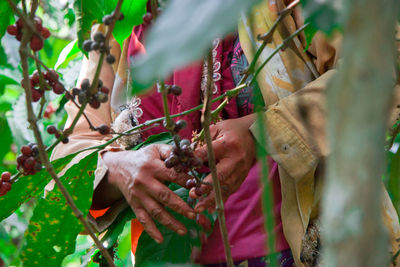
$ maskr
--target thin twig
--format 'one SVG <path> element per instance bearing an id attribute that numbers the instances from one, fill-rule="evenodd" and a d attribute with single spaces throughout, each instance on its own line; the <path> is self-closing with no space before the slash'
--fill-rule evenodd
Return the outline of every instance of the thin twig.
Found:
<path id="1" fill-rule="evenodd" d="M 158 15 L 158 4 L 157 2 L 159 1 L 155 0 L 150 0 L 151 10 L 153 21 L 155 21 L 157 19 Z"/>
<path id="2" fill-rule="evenodd" d="M 227 266 L 229 267 L 233 267 L 234 265 L 229 242 L 228 235 L 224 213 L 224 207 L 220 184 L 217 174 L 216 164 L 214 152 L 212 144 L 212 140 L 210 132 L 211 116 L 211 102 L 213 83 L 213 65 L 211 52 L 208 56 L 208 73 L 207 86 L 205 98 L 205 103 L 203 108 L 202 123 L 207 148 L 208 160 L 208 164 L 211 172 L 213 183 L 213 187 L 215 194 L 216 208 L 221 234 L 223 241 Z"/>
<path id="3" fill-rule="evenodd" d="M 96 236 L 93 229 L 84 216 L 82 212 L 78 209 L 69 193 L 62 183 L 49 160 L 41 135 L 34 112 L 32 104 L 32 98 L 31 87 L 29 79 L 29 72 L 28 59 L 30 52 L 29 53 L 28 43 L 33 33 L 29 31 L 24 31 L 19 50 L 24 79 L 23 80 L 26 98 L 27 116 L 35 137 L 39 150 L 39 156 L 42 163 L 57 185 L 65 198 L 67 203 L 73 211 L 75 216 L 77 217 L 98 247 L 110 266 L 115 266 L 111 257 L 108 252 Z"/>

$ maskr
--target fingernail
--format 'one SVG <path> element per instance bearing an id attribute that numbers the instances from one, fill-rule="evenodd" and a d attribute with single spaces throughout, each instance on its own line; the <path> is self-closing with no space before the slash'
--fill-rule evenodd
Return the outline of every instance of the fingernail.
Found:
<path id="1" fill-rule="evenodd" d="M 155 239 L 155 241 L 159 244 L 161 244 L 163 242 L 159 239 Z"/>
<path id="2" fill-rule="evenodd" d="M 196 214 L 192 212 L 191 211 L 188 215 L 190 219 L 195 219 L 196 215 Z"/>
<path id="3" fill-rule="evenodd" d="M 180 229 L 176 232 L 180 235 L 185 235 L 185 231 L 181 229 Z"/>

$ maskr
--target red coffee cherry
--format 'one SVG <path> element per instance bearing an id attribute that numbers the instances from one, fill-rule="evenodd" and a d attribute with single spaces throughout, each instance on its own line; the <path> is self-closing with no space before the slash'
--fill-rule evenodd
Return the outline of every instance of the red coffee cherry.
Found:
<path id="1" fill-rule="evenodd" d="M 16 36 L 18 33 L 18 29 L 16 25 L 14 23 L 13 25 L 9 25 L 7 28 L 7 33 L 11 35 Z"/>
<path id="2" fill-rule="evenodd" d="M 30 146 L 22 146 L 20 150 L 23 155 L 28 156 L 31 154 L 32 150 Z"/>
<path id="3" fill-rule="evenodd" d="M 44 45 L 44 43 L 42 39 L 36 36 L 33 36 L 30 43 L 30 46 L 33 51 L 38 51 L 42 49 Z"/>
<path id="4" fill-rule="evenodd" d="M 11 173 L 6 171 L 7 172 L 3 172 L 1 175 L 1 181 L 7 182 L 10 181 L 11 177 Z"/>

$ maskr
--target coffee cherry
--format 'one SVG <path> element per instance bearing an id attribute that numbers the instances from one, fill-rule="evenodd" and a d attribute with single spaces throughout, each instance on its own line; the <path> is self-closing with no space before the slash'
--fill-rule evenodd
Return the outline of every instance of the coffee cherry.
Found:
<path id="1" fill-rule="evenodd" d="M 196 204 L 196 200 L 191 198 L 192 197 L 188 197 L 187 200 L 188 205 L 192 207 Z"/>
<path id="2" fill-rule="evenodd" d="M 111 64 L 115 63 L 116 60 L 114 56 L 110 54 L 108 54 L 106 58 L 107 63 L 111 65 Z"/>
<path id="3" fill-rule="evenodd" d="M 39 101 L 42 96 L 43 96 L 43 92 L 35 89 L 33 89 L 31 90 L 32 94 L 32 101 L 35 102 Z"/>
<path id="4" fill-rule="evenodd" d="M 122 21 L 125 17 L 123 13 L 120 13 L 119 18 L 118 16 L 118 21 Z"/>
<path id="5" fill-rule="evenodd" d="M 100 134 L 105 135 L 109 134 L 110 132 L 110 127 L 104 124 L 103 124 L 101 125 L 97 128 L 97 129 Z"/>
<path id="6" fill-rule="evenodd" d="M 77 88 L 73 88 L 71 91 L 71 92 L 73 96 L 77 96 L 80 92 L 81 91 Z"/>
<path id="7" fill-rule="evenodd" d="M 87 97 L 85 92 L 81 91 L 80 91 L 78 95 L 78 102 L 82 105 L 86 103 L 87 101 Z"/>
<path id="8" fill-rule="evenodd" d="M 61 142 L 64 144 L 67 144 L 69 142 L 69 138 L 68 137 L 64 138 Z"/>
<path id="9" fill-rule="evenodd" d="M 187 124 L 185 120 L 178 120 L 176 123 L 175 127 L 175 131 L 179 131 L 185 128 L 186 128 Z"/>
<path id="10" fill-rule="evenodd" d="M 183 146 L 190 146 L 191 142 L 187 139 L 182 139 L 180 142 L 180 146 L 182 147 Z"/>
<path id="11" fill-rule="evenodd" d="M 45 39 L 49 38 L 51 35 L 50 31 L 45 27 L 44 26 L 41 32 L 42 37 Z"/>
<path id="12" fill-rule="evenodd" d="M 108 95 L 101 92 L 97 92 L 99 93 L 96 93 L 95 97 L 98 102 L 102 103 L 106 103 L 108 100 Z"/>
<path id="13" fill-rule="evenodd" d="M 33 170 L 34 166 L 36 162 L 35 158 L 31 156 L 32 157 L 28 157 L 25 161 L 23 165 L 25 170 Z"/>
<path id="14" fill-rule="evenodd" d="M 23 28 L 24 24 L 23 20 L 20 18 L 16 21 L 16 25 L 19 31 L 20 30 Z"/>
<path id="15" fill-rule="evenodd" d="M 7 172 L 3 172 L 1 175 L 1 181 L 8 182 L 11 178 L 11 173 L 6 171 Z"/>
<path id="16" fill-rule="evenodd" d="M 36 36 L 31 37 L 30 46 L 33 51 L 38 51 L 42 49 L 44 44 L 43 40 L 40 38 Z"/>
<path id="17" fill-rule="evenodd" d="M 23 165 L 24 161 L 29 157 L 24 155 L 19 155 L 17 158 L 17 164 L 19 165 Z"/>
<path id="18" fill-rule="evenodd" d="M 101 87 L 100 91 L 105 94 L 109 94 L 109 89 L 106 87 Z"/>
<path id="19" fill-rule="evenodd" d="M 176 96 L 180 96 L 182 93 L 182 88 L 176 85 L 173 85 L 168 88 L 168 93 L 170 93 Z"/>
<path id="20" fill-rule="evenodd" d="M 96 100 L 91 100 L 93 101 L 90 101 L 89 105 L 94 109 L 98 109 L 100 106 L 100 102 Z"/>
<path id="21" fill-rule="evenodd" d="M 93 44 L 92 40 L 85 40 L 83 43 L 83 48 L 86 52 L 90 52 L 92 49 L 92 42 Z"/>
<path id="22" fill-rule="evenodd" d="M 99 43 L 97 42 L 92 42 L 91 45 L 91 50 L 98 50 L 100 47 Z"/>
<path id="23" fill-rule="evenodd" d="M 199 186 L 195 188 L 195 194 L 199 197 L 200 197 L 204 194 L 203 189 Z"/>
<path id="24" fill-rule="evenodd" d="M 88 79 L 84 79 L 81 84 L 81 89 L 84 90 L 88 90 L 90 86 L 90 81 Z"/>
<path id="25" fill-rule="evenodd" d="M 35 157 L 38 155 L 39 155 L 39 148 L 35 143 L 31 148 L 32 150 L 31 155 Z"/>
<path id="26" fill-rule="evenodd" d="M 51 125 L 49 126 L 48 126 L 46 130 L 47 130 L 48 133 L 53 135 L 58 131 L 56 127 L 52 125 Z"/>
<path id="27" fill-rule="evenodd" d="M 56 94 L 60 94 L 64 93 L 65 89 L 63 85 L 59 83 L 56 83 L 53 87 L 53 92 Z"/>
<path id="28" fill-rule="evenodd" d="M 105 40 L 105 35 L 104 37 L 103 33 L 99 32 L 97 32 L 94 36 L 93 38 L 95 42 L 99 42 L 97 43 L 104 42 Z"/>
<path id="29" fill-rule="evenodd" d="M 103 24 L 108 26 L 109 24 L 110 26 L 113 20 L 113 16 L 111 15 L 107 15 L 105 16 L 104 16 L 102 20 Z"/>
<path id="30" fill-rule="evenodd" d="M 145 24 L 151 24 L 153 17 L 151 13 L 152 12 L 149 12 L 144 15 L 143 16 L 143 20 Z"/>
<path id="31" fill-rule="evenodd" d="M 22 146 L 20 150 L 23 155 L 28 156 L 31 154 L 32 150 L 33 149 L 29 146 Z"/>
<path id="32" fill-rule="evenodd" d="M 172 153 L 171 153 L 169 157 L 165 160 L 165 163 L 164 161 L 166 167 L 168 168 L 172 168 L 173 167 L 179 163 L 179 159 L 178 156 Z"/>
<path id="33" fill-rule="evenodd" d="M 49 70 L 49 71 L 45 73 L 45 78 L 50 82 L 54 83 L 58 82 L 59 78 L 59 76 L 57 72 L 54 70 L 53 69 Z"/>
<path id="34" fill-rule="evenodd" d="M 197 183 L 195 179 L 191 179 L 187 180 L 186 184 L 186 188 L 189 189 L 194 188 L 192 187 L 196 187 Z"/>
<path id="35" fill-rule="evenodd" d="M 7 28 L 7 33 L 11 35 L 16 36 L 18 33 L 18 29 L 16 25 L 14 23 L 13 25 L 9 25 Z"/>
<path id="36" fill-rule="evenodd" d="M 3 189 L 4 187 L 7 192 L 10 191 L 12 186 L 11 183 L 4 181 L 3 181 L 1 185 L 1 186 Z"/>

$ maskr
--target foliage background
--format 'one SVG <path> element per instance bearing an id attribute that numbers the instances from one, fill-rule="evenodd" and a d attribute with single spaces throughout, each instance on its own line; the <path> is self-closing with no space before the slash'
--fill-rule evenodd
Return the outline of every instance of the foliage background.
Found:
<path id="1" fill-rule="evenodd" d="M 81 20 L 82 11 L 87 19 L 100 21 L 103 15 L 109 13 L 115 5 L 116 0 L 73 0 L 43 0 L 37 14 L 42 18 L 44 26 L 50 29 L 52 36 L 45 43 L 44 49 L 40 51 L 40 58 L 48 67 L 57 69 L 66 88 L 71 88 L 75 85 L 79 72 L 83 55 L 79 48 L 88 34 L 91 24 Z M 3 0 L 0 4 L 0 35 L 1 39 L 0 54 L 0 136 L 1 140 L 0 153 L 0 172 L 7 171 L 16 172 L 15 160 L 21 146 L 34 141 L 33 134 L 29 129 L 26 114 L 23 91 L 20 85 L 22 77 L 17 48 L 20 44 L 14 38 L 4 33 L 6 26 L 15 21 L 14 16 L 5 15 L 7 3 Z M 20 265 L 20 255 L 23 242 L 24 233 L 27 228 L 37 200 L 33 199 L 26 203 L 0 224 L 0 257 L 6 266 L 11 265 Z M 318 28 L 330 34 L 336 29 L 340 29 L 342 17 L 338 9 L 338 5 L 324 1 L 303 0 L 306 19 L 312 24 L 305 34 L 310 39 Z M 400 203 L 400 186 L 398 179 L 400 172 L 400 162 L 399 137 L 392 148 L 387 150 L 387 173 L 382 177 L 398 210 Z M 50 116 L 39 122 L 47 146 L 55 141 L 53 136 L 47 134 L 44 130 L 49 124 L 55 124 L 58 128 L 62 128 L 66 120 L 66 114 L 63 107 L 66 102 L 65 97 L 55 95 L 48 91 L 46 96 L 56 111 Z M 63 266 L 80 266 L 81 262 L 89 261 L 90 257 L 94 251 L 92 241 L 86 236 L 78 235 L 75 253 L 67 257 L 63 262 Z M 131 29 L 126 25 L 133 25 L 141 22 L 141 15 L 145 10 L 138 12 L 131 2 L 143 4 L 142 1 L 125 1 L 126 5 L 122 8 L 129 19 L 117 26 L 115 36 L 120 43 L 129 36 Z M 123 265 L 130 266 L 130 248 L 129 225 L 125 225 L 117 250 L 117 255 Z M 171 62 L 177 66 L 183 62 L 176 62 L 176 57 L 171 53 L 171 58 L 167 58 L 162 62 Z M 192 60 L 199 55 L 193 53 L 188 53 L 184 59 L 188 61 Z M 159 47 L 154 48 L 154 57 L 160 57 L 158 49 L 166 43 L 159 43 Z M 230 14 L 225 11 L 217 15 L 219 20 L 227 20 L 223 15 Z M 179 50 L 190 48 L 190 44 L 185 48 L 185 42 L 180 42 Z M 189 14 L 195 14 L 195 10 L 188 7 L 185 11 Z M 145 71 L 147 65 L 140 63 L 137 68 Z M 200 36 L 199 29 L 194 29 L 193 33 Z M 32 73 L 34 69 L 33 63 L 30 67 Z M 161 69 L 160 73 L 164 74 L 166 69 Z M 188 40 L 194 37 L 188 35 Z M 210 40 L 203 40 L 205 44 Z M 155 77 L 148 77 L 150 81 Z M 87 251 L 91 252 L 86 256 Z"/>

